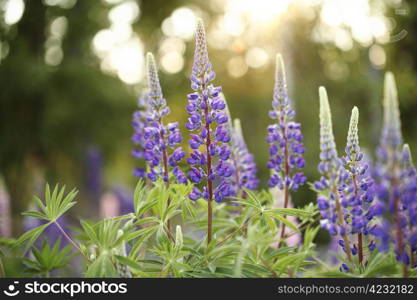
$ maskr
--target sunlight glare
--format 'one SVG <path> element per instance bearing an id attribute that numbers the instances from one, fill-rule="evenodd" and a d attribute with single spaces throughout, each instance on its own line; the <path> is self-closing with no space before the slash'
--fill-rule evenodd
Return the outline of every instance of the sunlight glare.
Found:
<path id="1" fill-rule="evenodd" d="M 162 24 L 162 30 L 166 36 L 170 36 L 182 38 L 186 40 L 190 39 L 194 36 L 194 32 L 197 22 L 197 18 L 193 11 L 189 8 L 185 7 L 181 7 L 174 10 L 171 16 L 164 20 Z"/>
<path id="2" fill-rule="evenodd" d="M 229 0 L 226 6 L 226 11 L 233 13 L 240 14 L 247 16 L 252 21 L 268 21 L 274 18 L 281 13 L 285 11 L 288 6 L 293 0 L 233 0 Z"/>
<path id="3" fill-rule="evenodd" d="M 6 24 L 11 25 L 12 25 L 18 22 L 21 18 L 23 14 L 25 6 L 23 0 L 8 0 L 5 5 L 4 8 L 5 11 L 4 16 L 4 20 Z"/>

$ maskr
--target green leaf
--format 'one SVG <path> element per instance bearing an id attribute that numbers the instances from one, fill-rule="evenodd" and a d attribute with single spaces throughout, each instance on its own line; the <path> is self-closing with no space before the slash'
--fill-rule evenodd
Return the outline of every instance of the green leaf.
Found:
<path id="1" fill-rule="evenodd" d="M 85 277 L 88 278 L 93 278 L 97 277 L 104 278 L 116 277 L 117 275 L 117 271 L 110 258 L 107 254 L 103 254 L 98 257 L 92 264 L 88 266 L 87 272 L 85 273 Z"/>
<path id="2" fill-rule="evenodd" d="M 23 253 L 26 253 L 40 235 L 52 222 L 49 222 L 45 224 L 32 229 L 26 232 L 14 243 L 13 248 L 16 248 L 22 245 L 22 244 L 26 243 Z"/>
<path id="3" fill-rule="evenodd" d="M 28 212 L 23 212 L 22 215 L 35 218 L 43 220 L 48 220 L 48 217 L 42 213 L 41 213 L 37 211 L 26 211 Z"/>
<path id="4" fill-rule="evenodd" d="M 130 258 L 122 256 L 116 255 L 116 258 L 120 263 L 125 265 L 133 269 L 134 270 L 141 270 L 143 268 L 139 263 L 135 261 Z"/>
<path id="5" fill-rule="evenodd" d="M 274 214 L 273 217 L 277 219 L 279 221 L 283 223 L 296 232 L 300 232 L 300 231 L 297 226 L 287 219 L 278 214 Z"/>
<path id="6" fill-rule="evenodd" d="M 276 208 L 272 209 L 269 209 L 265 211 L 274 215 L 278 215 L 280 216 L 285 215 L 297 217 L 304 217 L 309 215 L 309 213 L 305 211 L 300 209 L 290 208 Z"/>

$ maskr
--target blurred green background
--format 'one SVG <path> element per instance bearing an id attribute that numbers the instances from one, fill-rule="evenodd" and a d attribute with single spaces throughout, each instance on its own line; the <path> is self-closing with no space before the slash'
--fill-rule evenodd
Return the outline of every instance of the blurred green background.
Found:
<path id="1" fill-rule="evenodd" d="M 131 170 L 138 164 L 131 156 L 131 121 L 137 98 L 144 83 L 144 53 L 154 51 L 160 68 L 163 90 L 172 111 L 168 119 L 180 121 L 182 129 L 186 119 L 185 105 L 194 46 L 193 35 L 197 17 L 202 17 L 206 23 L 210 57 L 217 75 L 215 84 L 222 85 L 233 116 L 241 119 L 245 137 L 250 149 L 255 155 L 263 188 L 269 176 L 266 164 L 268 153 L 265 138 L 273 87 L 274 58 L 277 51 L 283 54 L 287 67 L 290 92 L 297 111 L 297 120 L 302 123 L 305 138 L 307 166 L 305 170 L 310 182 L 317 178 L 318 148 L 318 87 L 323 84 L 328 89 L 339 151 L 343 152 L 351 107 L 358 105 L 360 112 L 360 139 L 363 147 L 373 154 L 381 125 L 381 99 L 384 70 L 393 70 L 397 80 L 405 139 L 414 150 L 416 145 L 417 79 L 417 2 L 400 0 L 169 0 L 99 0 L 95 1 L 77 0 L 0 0 L 0 172 L 11 200 L 15 234 L 21 231 L 20 212 L 28 208 L 32 194 L 40 194 L 46 180 L 52 184 L 59 182 L 80 189 L 78 217 L 98 216 L 98 200 L 104 192 L 120 188 L 129 191 L 136 183 Z M 315 197 L 306 186 L 293 197 L 296 205 L 314 201 Z"/>

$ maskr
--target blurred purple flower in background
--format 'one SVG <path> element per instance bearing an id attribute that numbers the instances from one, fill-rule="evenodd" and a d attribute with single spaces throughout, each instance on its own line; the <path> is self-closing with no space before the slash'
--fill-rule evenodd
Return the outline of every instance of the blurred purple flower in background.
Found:
<path id="1" fill-rule="evenodd" d="M 417 250 L 417 172 L 412 160 L 410 149 L 407 143 L 403 146 L 402 157 L 402 167 L 400 179 L 401 185 L 400 189 L 401 191 L 401 210 L 400 215 L 401 221 L 400 225 L 402 229 L 403 238 L 405 242 L 409 246 L 403 255 L 402 261 L 405 263 L 411 263 L 412 267 L 416 265 L 415 257 Z"/>
<path id="2" fill-rule="evenodd" d="M 93 201 L 95 205 L 98 205 L 99 200 L 102 190 L 102 157 L 101 153 L 99 149 L 93 146 L 92 146 L 87 149 L 86 158 L 86 170 L 87 174 L 86 177 L 86 187 L 89 198 Z"/>
<path id="3" fill-rule="evenodd" d="M 257 177 L 257 169 L 254 157 L 249 151 L 244 139 L 240 121 L 239 119 L 235 119 L 232 126 L 230 121 L 231 133 L 231 156 L 230 160 L 232 165 L 234 169 L 234 176 L 232 176 L 232 183 L 235 187 L 238 192 L 238 196 L 244 197 L 245 193 L 243 189 L 244 188 L 251 190 L 256 189 L 259 183 L 259 179 Z"/>
<path id="4" fill-rule="evenodd" d="M 385 74 L 383 104 L 384 114 L 382 130 L 380 141 L 377 151 L 377 161 L 374 172 L 375 176 L 376 188 L 378 203 L 372 207 L 375 215 L 381 216 L 385 215 L 389 218 L 383 224 L 374 228 L 371 233 L 379 239 L 381 249 L 388 250 L 392 240 L 395 245 L 395 252 L 397 256 L 397 260 L 403 263 L 403 275 L 406 276 L 407 272 L 407 266 L 410 262 L 410 256 L 407 252 L 407 232 L 409 229 L 407 225 L 407 219 L 404 210 L 406 206 L 402 194 L 405 184 L 412 182 L 405 178 L 404 168 L 409 169 L 411 164 L 411 156 L 407 157 L 402 151 L 403 141 L 401 130 L 401 124 L 397 90 L 394 76 L 390 71 Z M 386 236 L 391 233 L 391 238 Z M 387 234 L 388 225 L 390 228 Z M 407 152 L 407 146 L 404 152 Z"/>

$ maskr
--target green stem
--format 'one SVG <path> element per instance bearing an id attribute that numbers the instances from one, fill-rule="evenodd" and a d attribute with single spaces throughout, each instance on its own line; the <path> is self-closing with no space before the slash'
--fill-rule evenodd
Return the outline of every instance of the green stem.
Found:
<path id="1" fill-rule="evenodd" d="M 333 193 L 335 194 L 336 200 L 336 211 L 338 215 L 338 223 L 340 227 L 344 227 L 344 223 L 342 209 L 341 207 L 339 195 L 335 186 L 333 189 Z M 342 238 L 345 244 L 346 253 L 348 261 L 351 262 L 352 260 L 352 255 L 350 246 L 350 242 L 348 237 L 345 232 L 345 234 L 341 235 Z"/>
<path id="2" fill-rule="evenodd" d="M 284 169 L 285 175 L 284 182 L 286 179 L 289 175 L 290 171 L 288 159 L 289 158 L 288 147 L 288 139 L 286 133 L 286 127 L 284 126 L 283 125 L 282 132 L 284 139 L 284 145 L 285 143 L 284 150 L 284 164 L 285 162 Z M 285 181 L 284 191 L 284 206 L 285 210 L 288 206 L 289 198 L 289 187 Z M 278 243 L 277 248 L 280 248 L 285 235 L 285 230 L 286 226 L 284 222 L 281 225 L 281 231 Z M 281 122 L 284 123 L 284 118 L 282 115 L 281 120 Z M 286 219 L 286 216 L 283 217 Z"/>
<path id="3" fill-rule="evenodd" d="M 60 225 L 55 219 L 54 223 L 58 228 L 63 235 L 78 251 L 88 260 L 90 260 L 89 259 L 80 248 L 77 243 L 73 240 L 71 238 Z"/>

